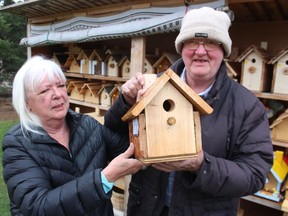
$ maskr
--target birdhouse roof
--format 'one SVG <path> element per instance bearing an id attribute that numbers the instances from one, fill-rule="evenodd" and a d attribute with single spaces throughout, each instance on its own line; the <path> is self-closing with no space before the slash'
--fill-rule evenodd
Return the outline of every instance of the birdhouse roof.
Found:
<path id="1" fill-rule="evenodd" d="M 113 94 L 118 91 L 119 93 L 121 90 L 121 86 L 123 85 L 119 84 L 116 84 L 112 90 L 111 91 L 109 95 L 112 96 L 112 94 Z"/>
<path id="2" fill-rule="evenodd" d="M 177 61 L 180 57 L 179 54 L 171 53 L 164 52 L 160 57 L 154 64 L 153 67 L 157 67 L 165 58 L 167 58 L 171 64 L 172 64 Z"/>
<path id="3" fill-rule="evenodd" d="M 77 59 L 78 60 L 85 59 L 89 59 L 90 56 L 93 51 L 94 50 L 81 50 L 81 51 L 78 56 Z"/>
<path id="4" fill-rule="evenodd" d="M 85 83 L 82 87 L 79 94 L 84 94 L 87 92 L 85 91 L 90 91 L 93 95 L 95 98 L 96 96 L 100 90 L 101 88 L 101 84 L 97 83 Z"/>
<path id="5" fill-rule="evenodd" d="M 129 63 L 130 61 L 130 55 L 128 55 L 124 54 L 121 58 L 117 64 L 118 67 L 122 65 L 127 59 Z"/>
<path id="6" fill-rule="evenodd" d="M 288 109 L 286 109 L 285 112 L 284 112 L 280 115 L 279 115 L 277 119 L 275 119 L 273 123 L 270 125 L 270 129 L 271 129 L 280 124 L 284 119 L 288 118 Z"/>
<path id="7" fill-rule="evenodd" d="M 274 64 L 279 60 L 285 55 L 288 53 L 288 48 L 286 48 L 282 50 L 267 63 L 270 64 Z"/>
<path id="8" fill-rule="evenodd" d="M 89 60 L 93 60 L 96 59 L 100 61 L 104 61 L 104 60 L 106 56 L 105 50 L 101 49 L 94 49 L 90 55 L 89 58 Z"/>
<path id="9" fill-rule="evenodd" d="M 106 91 L 107 94 L 111 94 L 109 93 L 113 90 L 114 86 L 115 85 L 107 84 L 103 84 L 98 93 L 99 94 L 100 94 L 104 91 Z"/>
<path id="10" fill-rule="evenodd" d="M 80 65 L 80 63 L 73 54 L 69 54 L 69 56 L 66 61 L 64 65 L 64 67 L 68 67 L 73 63 L 71 62 L 75 61 L 79 67 Z"/>
<path id="11" fill-rule="evenodd" d="M 158 78 L 156 80 L 147 90 L 138 102 L 134 104 L 134 106 L 130 108 L 130 109 L 122 118 L 123 122 L 124 121 L 130 120 L 138 116 L 158 93 L 164 87 L 166 83 L 170 82 L 190 103 L 192 103 L 195 108 L 202 114 L 208 114 L 212 113 L 213 109 L 196 93 L 195 93 L 173 70 L 169 69 L 166 71 Z"/>
<path id="12" fill-rule="evenodd" d="M 67 87 L 67 92 L 69 93 L 73 90 L 71 89 L 76 89 L 76 90 L 79 94 L 84 83 L 84 81 L 70 81 Z"/>
<path id="13" fill-rule="evenodd" d="M 227 71 L 231 73 L 232 73 L 233 77 L 237 77 L 238 75 L 238 73 L 234 67 L 235 66 L 231 64 L 233 63 L 225 61 Z"/>
<path id="14" fill-rule="evenodd" d="M 252 45 L 246 49 L 235 61 L 237 62 L 241 62 L 249 55 L 253 52 L 257 53 L 262 59 L 264 63 L 267 63 L 269 61 L 270 57 L 267 52 L 267 51 L 261 48 L 254 45 Z"/>

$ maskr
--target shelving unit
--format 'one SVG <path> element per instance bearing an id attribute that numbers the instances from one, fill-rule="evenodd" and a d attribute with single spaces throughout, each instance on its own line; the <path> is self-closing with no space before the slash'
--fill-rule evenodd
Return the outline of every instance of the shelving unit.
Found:
<path id="1" fill-rule="evenodd" d="M 33 0 L 21 3 L 16 7 L 9 7 L 4 10 L 0 10 L 10 12 L 24 16 L 28 18 L 27 29 L 27 37 L 22 40 L 21 45 L 27 45 L 28 56 L 40 53 L 51 55 L 54 52 L 66 52 L 63 44 L 67 45 L 75 43 L 84 49 L 89 48 L 99 47 L 116 48 L 130 51 L 131 60 L 130 68 L 133 73 L 139 72 L 143 72 L 144 64 L 143 60 L 146 54 L 155 54 L 155 49 L 159 52 L 175 52 L 174 43 L 177 33 L 180 27 L 179 23 L 186 9 L 183 0 L 109 0 L 95 1 L 79 0 L 72 3 L 65 0 Z M 240 52 L 244 50 L 252 44 L 259 45 L 263 42 L 267 42 L 269 50 L 272 56 L 288 45 L 287 34 L 288 36 L 288 1 L 284 0 L 220 0 L 216 1 L 208 0 L 195 0 L 193 1 L 185 1 L 193 6 L 203 4 L 215 7 L 224 5 L 228 5 L 235 15 L 235 19 L 230 29 L 230 34 L 233 42 L 233 46 Z M 153 13 L 157 14 L 156 8 L 176 8 L 165 12 L 169 17 L 168 21 L 170 25 L 161 25 L 161 16 L 158 14 L 155 20 L 155 26 L 148 30 L 141 30 L 140 21 L 135 24 L 135 29 L 129 33 L 128 30 L 136 19 L 129 15 L 129 11 L 141 12 L 141 10 L 151 14 L 151 17 L 138 17 L 144 21 L 153 18 Z M 124 83 L 128 78 L 102 76 L 97 75 L 74 73 L 69 72 L 64 75 L 69 79 L 78 79 L 102 83 L 112 82 L 113 83 Z M 72 108 L 80 108 L 80 112 L 89 113 L 96 109 L 102 110 L 103 114 L 107 108 L 102 106 L 77 100 L 70 98 L 70 103 Z M 111 36 L 105 33 L 105 18 L 113 16 L 114 20 L 121 20 L 117 16 L 127 13 L 125 18 L 127 22 L 117 23 L 123 27 L 119 28 L 113 28 L 114 32 L 110 29 Z M 281 210 L 281 204 L 258 197 L 252 196 L 242 197 L 243 200 L 263 205 L 276 210 Z M 265 92 L 252 92 L 260 99 L 281 100 L 287 105 L 288 99 L 288 95 Z M 66 22 L 71 22 L 79 17 L 82 17 L 82 23 L 69 30 L 69 25 L 65 25 Z M 277 148 L 288 148 L 288 143 L 273 141 L 273 145 Z M 93 17 L 95 22 L 97 17 L 103 18 L 104 22 L 93 26 Z M 76 30 L 79 35 L 71 37 L 71 33 Z M 149 28 L 148 23 L 142 29 Z M 179 8 L 180 16 L 176 13 Z M 124 200 L 124 207 L 127 201 L 128 200 Z M 100 31 L 93 31 L 98 28 Z M 96 32 L 100 32 L 98 36 Z M 129 16 L 131 19 L 129 23 Z"/>

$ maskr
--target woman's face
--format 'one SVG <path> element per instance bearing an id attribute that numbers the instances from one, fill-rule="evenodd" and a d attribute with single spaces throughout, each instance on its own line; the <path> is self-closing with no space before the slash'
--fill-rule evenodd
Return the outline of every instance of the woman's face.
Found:
<path id="1" fill-rule="evenodd" d="M 53 120 L 65 120 L 65 117 L 69 108 L 69 101 L 65 84 L 59 78 L 55 77 L 55 82 L 53 83 L 50 82 L 47 75 L 44 80 L 37 86 L 35 92 L 28 92 L 28 100 L 27 102 L 29 110 L 38 116 L 43 124 L 48 121 Z"/>
<path id="2" fill-rule="evenodd" d="M 194 39 L 189 41 L 188 41 L 183 44 L 182 55 L 183 61 L 184 61 L 187 73 L 187 78 L 196 81 L 202 81 L 215 79 L 217 73 L 222 61 L 224 56 L 224 52 L 221 44 L 215 41 L 210 40 L 206 39 Z M 200 42 L 200 44 L 197 43 Z"/>

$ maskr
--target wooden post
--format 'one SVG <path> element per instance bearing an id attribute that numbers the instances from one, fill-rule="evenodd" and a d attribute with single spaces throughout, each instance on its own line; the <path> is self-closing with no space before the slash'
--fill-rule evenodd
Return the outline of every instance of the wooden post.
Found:
<path id="1" fill-rule="evenodd" d="M 131 48 L 130 71 L 130 75 L 131 77 L 135 76 L 135 74 L 139 72 L 143 73 L 144 71 L 144 62 L 146 50 L 146 37 L 142 36 L 144 37 L 135 37 L 131 39 Z M 124 215 L 127 215 L 127 206 L 128 202 L 129 192 L 128 190 L 131 179 L 131 175 L 127 175 L 126 177 L 125 175 L 125 180 L 124 199 Z"/>
<path id="2" fill-rule="evenodd" d="M 146 48 L 146 38 L 144 37 L 136 37 L 131 39 L 131 55 L 130 72 L 131 70 L 130 76 L 133 77 L 136 73 L 140 72 L 143 73 L 144 71 L 144 63 Z"/>

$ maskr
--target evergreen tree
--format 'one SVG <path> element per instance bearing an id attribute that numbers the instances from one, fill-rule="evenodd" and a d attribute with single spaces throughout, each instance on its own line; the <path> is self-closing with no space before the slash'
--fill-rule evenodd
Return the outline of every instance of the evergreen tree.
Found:
<path id="1" fill-rule="evenodd" d="M 0 54 L 0 58 L 3 62 L 1 73 L 4 74 L 12 74 L 14 75 L 25 61 L 27 57 L 27 51 L 26 47 L 18 45 L 21 39 L 26 36 L 26 18 L 10 13 L 2 12 L 0 15 L 0 50 L 1 50 Z M 3 5 L 5 6 L 9 5 L 14 4 L 14 0 L 5 0 Z"/>

